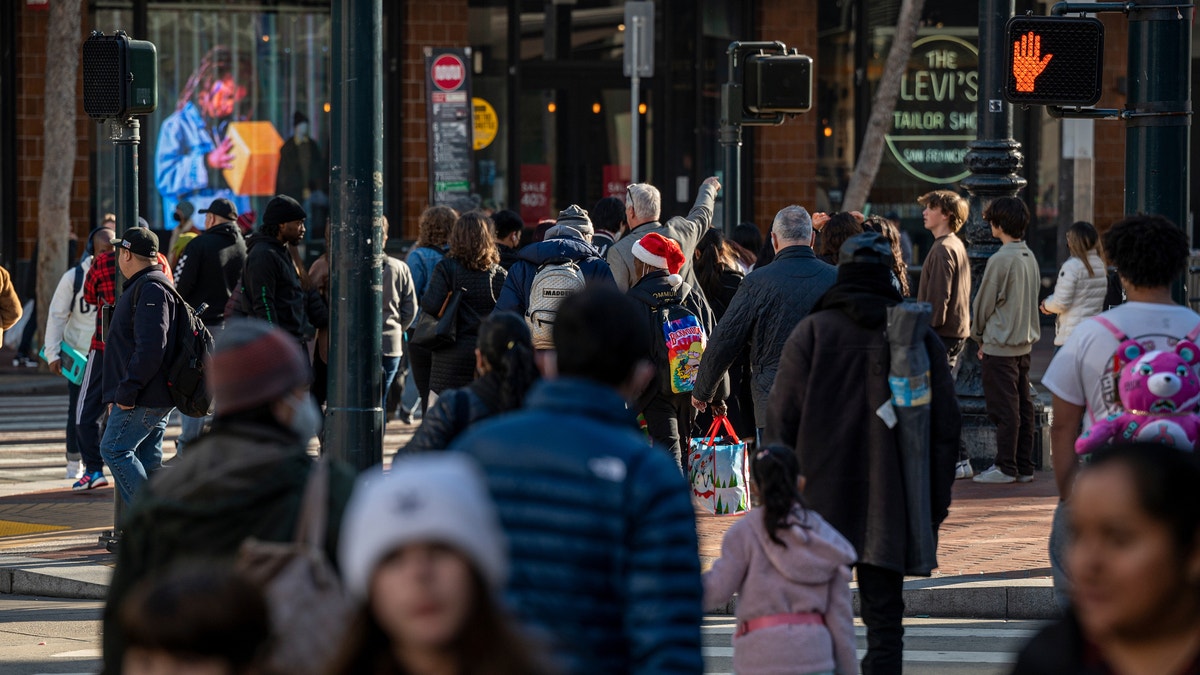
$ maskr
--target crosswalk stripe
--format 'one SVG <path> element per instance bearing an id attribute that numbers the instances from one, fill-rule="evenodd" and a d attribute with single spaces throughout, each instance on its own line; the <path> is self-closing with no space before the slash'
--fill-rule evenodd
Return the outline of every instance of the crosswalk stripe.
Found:
<path id="1" fill-rule="evenodd" d="M 910 650 L 906 649 L 903 654 L 904 662 L 921 663 L 980 663 L 1003 664 L 1015 663 L 1017 655 L 1013 653 L 980 651 L 950 651 Z M 702 653 L 704 657 L 713 658 L 731 658 L 735 655 L 733 647 L 702 647 Z M 868 651 L 864 649 L 859 649 L 856 654 L 859 659 L 863 658 Z"/>

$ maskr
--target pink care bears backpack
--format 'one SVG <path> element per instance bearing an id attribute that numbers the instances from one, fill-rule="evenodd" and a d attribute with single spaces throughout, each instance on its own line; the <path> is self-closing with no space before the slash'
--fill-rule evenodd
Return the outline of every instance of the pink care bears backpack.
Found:
<path id="1" fill-rule="evenodd" d="M 1195 367 L 1200 361 L 1200 350 L 1194 341 L 1200 332 L 1200 325 L 1176 344 L 1173 351 L 1149 350 L 1123 333 L 1104 317 L 1094 317 L 1121 341 L 1112 359 L 1113 370 L 1119 373 L 1117 387 L 1122 410 L 1098 421 L 1076 441 L 1076 452 L 1084 458 L 1092 452 L 1110 443 L 1131 442 L 1156 442 L 1193 451 L 1200 436 L 1200 377 L 1196 376 Z"/>

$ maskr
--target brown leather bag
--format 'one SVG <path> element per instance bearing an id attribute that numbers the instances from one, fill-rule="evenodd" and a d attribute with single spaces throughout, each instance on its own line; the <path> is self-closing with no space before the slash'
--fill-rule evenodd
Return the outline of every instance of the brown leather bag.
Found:
<path id="1" fill-rule="evenodd" d="M 344 593 L 340 579 L 325 553 L 330 482 L 329 460 L 322 459 L 315 463 L 308 478 L 301 504 L 293 542 L 268 542 L 251 538 L 242 543 L 236 559 L 235 570 L 262 588 L 271 614 L 273 640 L 269 650 L 268 664 L 272 671 L 294 675 L 322 674 L 339 647 L 354 609 L 353 603 Z"/>

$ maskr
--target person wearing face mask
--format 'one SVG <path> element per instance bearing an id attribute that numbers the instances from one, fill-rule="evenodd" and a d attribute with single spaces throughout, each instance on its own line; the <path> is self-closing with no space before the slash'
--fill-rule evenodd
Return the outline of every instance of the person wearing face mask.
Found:
<path id="1" fill-rule="evenodd" d="M 161 197 L 165 227 L 172 230 L 177 222 L 173 217 L 179 202 L 188 201 L 197 209 L 207 208 L 214 199 L 225 198 L 233 202 L 238 212 L 250 210 L 249 196 L 234 195 L 222 172 L 233 167 L 235 156 L 233 139 L 227 135 L 229 123 L 236 119 L 239 106 L 252 93 L 249 87 L 256 81 L 252 62 L 245 53 L 238 55 L 225 45 L 217 45 L 207 52 L 182 89 L 174 111 L 162 121 L 155 147 L 155 182 Z M 190 216 L 195 227 L 203 229 L 203 219 L 194 212 Z"/>
<path id="2" fill-rule="evenodd" d="M 250 536 L 262 541 L 292 541 L 303 492 L 313 461 L 305 450 L 322 425 L 322 415 L 309 393 L 310 373 L 306 355 L 292 336 L 257 319 L 230 319 L 217 341 L 206 375 L 215 406 L 212 428 L 189 444 L 187 452 L 144 486 L 125 516 L 123 535 L 104 613 L 104 656 L 106 673 L 118 673 L 126 643 L 118 619 L 129 591 L 137 581 L 179 563 L 197 559 L 230 563 L 242 542 Z M 340 522 L 354 483 L 352 469 L 335 461 L 331 466 L 325 553 L 333 560 L 338 550 Z"/>
<path id="3" fill-rule="evenodd" d="M 293 117 L 293 135 L 281 146 L 276 181 L 276 192 L 294 197 L 303 204 L 308 200 L 312 191 L 323 188 L 325 177 L 325 165 L 320 147 L 310 135 L 309 118 L 297 110 Z"/>

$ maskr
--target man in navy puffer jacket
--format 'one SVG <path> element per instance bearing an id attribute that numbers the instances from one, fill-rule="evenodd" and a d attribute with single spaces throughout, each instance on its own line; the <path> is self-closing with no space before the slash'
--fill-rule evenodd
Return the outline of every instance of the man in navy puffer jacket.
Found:
<path id="1" fill-rule="evenodd" d="M 559 308 L 554 329 L 558 377 L 535 386 L 521 411 L 483 421 L 460 436 L 451 448 L 471 454 L 483 467 L 510 544 L 512 572 L 506 593 L 522 621 L 547 633 L 565 673 L 702 673 L 700 639 L 702 594 L 693 511 L 686 482 L 670 457 L 651 447 L 625 402 L 634 400 L 656 373 L 649 359 L 650 327 L 643 308 L 614 289 L 592 288 L 566 298 Z"/>
<path id="2" fill-rule="evenodd" d="M 586 211 L 572 204 L 568 209 L 561 211 L 554 227 L 547 231 L 545 240 L 526 246 L 517 252 L 517 260 L 509 269 L 509 273 L 496 304 L 496 311 L 513 311 L 523 316 L 528 307 L 533 281 L 540 267 L 547 262 L 566 259 L 576 263 L 589 286 L 595 283 L 616 287 L 608 264 L 591 244 L 594 228 Z"/>

